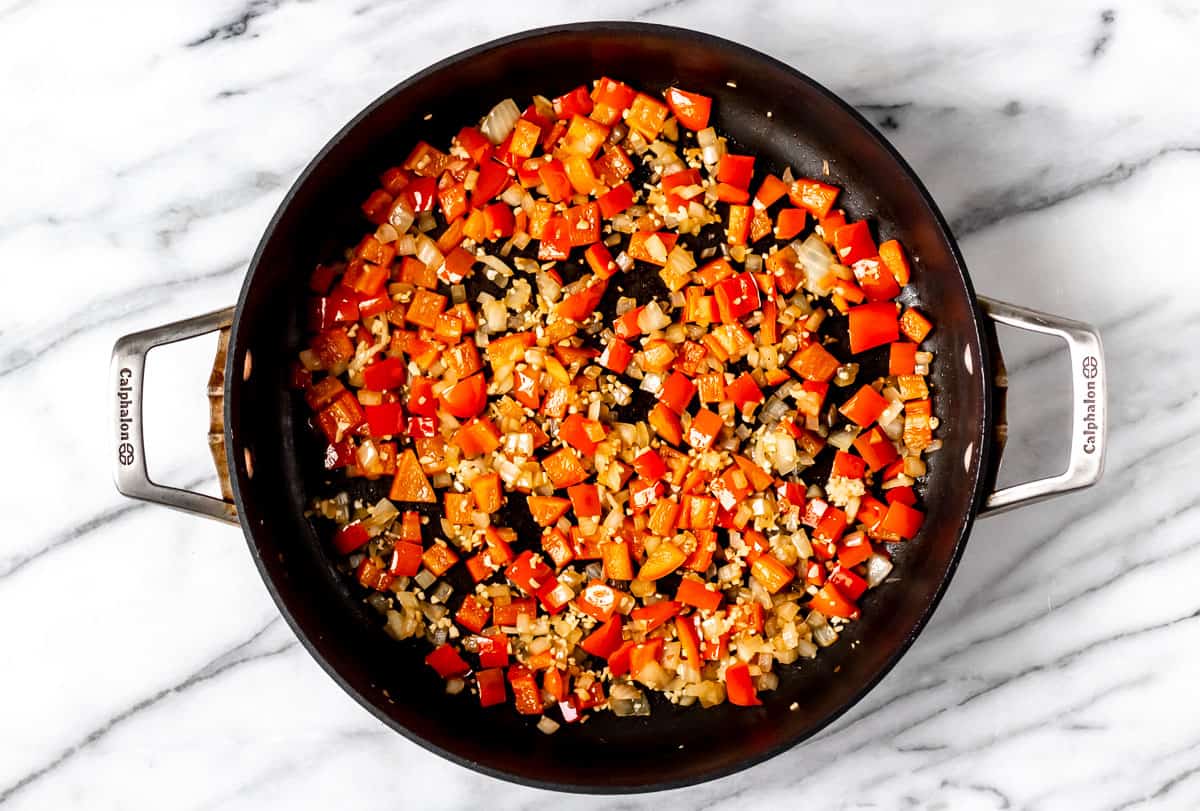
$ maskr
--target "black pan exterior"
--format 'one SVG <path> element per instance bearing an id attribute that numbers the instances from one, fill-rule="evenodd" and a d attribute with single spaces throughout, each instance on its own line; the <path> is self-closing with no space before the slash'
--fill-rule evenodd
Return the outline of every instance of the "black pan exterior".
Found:
<path id="1" fill-rule="evenodd" d="M 311 653 L 343 688 L 390 727 L 437 753 L 489 775 L 546 788 L 602 793 L 660 790 L 724 776 L 770 757 L 815 734 L 859 700 L 885 674 L 918 635 L 950 580 L 983 494 L 992 422 L 990 362 L 975 296 L 947 225 L 918 179 L 884 139 L 848 105 L 794 69 L 741 45 L 682 29 L 631 23 L 589 23 L 537 30 L 492 42 L 441 62 L 390 90 L 342 130 L 304 171 L 266 231 L 242 290 L 229 353 L 226 429 L 237 504 L 252 554 L 279 608 Z M 446 697 L 441 680 L 422 664 L 420 645 L 393 643 L 334 566 L 303 512 L 326 478 L 301 455 L 308 441 L 307 416 L 287 391 L 286 370 L 302 341 L 304 283 L 312 266 L 358 240 L 365 226 L 356 206 L 376 186 L 380 170 L 400 162 L 417 138 L 440 144 L 505 96 L 555 95 L 605 74 L 657 92 L 672 83 L 715 97 L 715 126 L 767 162 L 818 177 L 827 159 L 831 181 L 845 190 L 840 203 L 852 217 L 871 217 L 880 239 L 899 238 L 916 258 L 912 299 L 933 315 L 936 328 L 929 341 L 938 358 L 932 375 L 944 449 L 931 458 L 927 522 L 920 536 L 897 552 L 896 568 L 903 581 L 871 591 L 862 602 L 864 618 L 815 661 L 780 669 L 781 683 L 760 708 L 681 709 L 658 705 L 650 718 L 617 719 L 606 712 L 547 737 L 507 708 L 479 709 L 471 697 Z M 245 382 L 240 374 L 247 351 L 253 354 L 253 375 Z M 244 462 L 246 451 L 254 457 L 252 478 Z"/>

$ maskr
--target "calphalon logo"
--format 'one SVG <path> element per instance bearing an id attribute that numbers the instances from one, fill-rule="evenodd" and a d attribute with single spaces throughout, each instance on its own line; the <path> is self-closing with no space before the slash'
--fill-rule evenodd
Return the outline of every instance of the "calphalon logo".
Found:
<path id="1" fill-rule="evenodd" d="M 1088 454 L 1095 454 L 1098 429 L 1096 418 L 1096 384 L 1095 379 L 1098 375 L 1099 367 L 1098 359 L 1094 356 L 1088 355 L 1083 358 L 1081 365 L 1082 374 L 1086 382 L 1086 389 L 1082 403 L 1084 407 L 1083 422 L 1083 451 Z"/>
<path id="2" fill-rule="evenodd" d="M 118 461 L 125 466 L 131 465 L 135 458 L 133 445 L 130 441 L 132 390 L 130 383 L 132 378 L 132 371 L 126 367 L 119 370 L 119 377 L 117 393 L 119 445 L 117 449 Z"/>

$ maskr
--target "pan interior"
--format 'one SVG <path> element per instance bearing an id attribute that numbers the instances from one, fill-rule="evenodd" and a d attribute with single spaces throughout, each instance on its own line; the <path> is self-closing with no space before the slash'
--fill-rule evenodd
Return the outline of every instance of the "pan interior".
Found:
<path id="1" fill-rule="evenodd" d="M 314 654 L 347 690 L 397 730 L 464 764 L 507 779 L 585 791 L 631 791 L 692 783 L 740 769 L 813 734 L 856 701 L 906 648 L 949 579 L 976 507 L 989 408 L 977 308 L 952 240 L 926 193 L 875 132 L 833 96 L 789 68 L 741 46 L 679 29 L 629 24 L 589 24 L 540 31 L 492 43 L 436 66 L 389 92 L 338 135 L 302 176 L 264 237 L 242 293 L 229 368 L 241 369 L 246 350 L 253 351 L 253 376 L 245 383 L 232 374 L 227 406 L 228 444 L 240 508 L 258 564 L 282 611 Z M 910 299 L 932 315 L 936 328 L 929 341 L 937 357 L 931 378 L 944 448 L 930 459 L 925 530 L 896 553 L 895 582 L 867 594 L 862 619 L 814 661 L 780 668 L 781 684 L 758 708 L 682 709 L 659 703 L 649 718 L 617 719 L 606 712 L 547 737 L 507 708 L 479 709 L 471 696 L 446 697 L 441 679 L 421 663 L 422 645 L 395 643 L 382 634 L 380 618 L 355 596 L 303 513 L 314 495 L 328 495 L 327 476 L 314 461 L 305 408 L 286 389 L 287 368 L 301 344 L 307 273 L 359 239 L 365 227 L 357 206 L 376 185 L 380 171 L 401 161 L 418 138 L 439 145 L 506 96 L 525 104 L 533 94 L 556 95 L 606 74 L 652 92 L 673 84 L 714 97 L 714 125 L 763 162 L 820 178 L 827 160 L 829 179 L 844 189 L 840 204 L 853 218 L 870 217 L 880 239 L 899 238 L 916 259 Z M 254 454 L 253 479 L 244 468 L 244 448 Z"/>

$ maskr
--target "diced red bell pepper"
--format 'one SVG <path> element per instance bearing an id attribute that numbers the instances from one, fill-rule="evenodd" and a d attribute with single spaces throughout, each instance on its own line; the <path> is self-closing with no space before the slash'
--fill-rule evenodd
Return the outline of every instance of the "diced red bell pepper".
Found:
<path id="1" fill-rule="evenodd" d="M 597 198 L 597 203 L 604 218 L 611 218 L 631 207 L 635 201 L 635 193 L 631 183 L 623 182 Z"/>
<path id="2" fill-rule="evenodd" d="M 740 410 L 747 404 L 764 402 L 764 394 L 751 375 L 747 372 L 743 372 L 739 377 L 725 386 L 725 398 L 733 402 L 736 407 Z"/>
<path id="3" fill-rule="evenodd" d="M 851 421 L 864 428 L 873 424 L 889 406 L 889 402 L 869 385 L 864 385 L 839 408 L 839 412 Z"/>
<path id="4" fill-rule="evenodd" d="M 839 508 L 832 506 L 827 506 L 815 527 L 813 533 L 813 539 L 818 542 L 829 543 L 835 543 L 841 538 L 848 524 L 847 514 Z"/>
<path id="5" fill-rule="evenodd" d="M 814 342 L 803 348 L 789 361 L 788 366 L 806 381 L 821 382 L 826 382 L 830 380 L 841 365 L 840 361 L 820 344 Z"/>
<path id="6" fill-rule="evenodd" d="M 572 545 L 566 534 L 556 527 L 552 527 L 542 535 L 542 550 L 553 562 L 556 569 L 561 569 L 575 559 L 575 553 Z"/>
<path id="7" fill-rule="evenodd" d="M 696 393 L 696 386 L 687 376 L 679 372 L 673 372 L 665 382 L 658 400 L 677 413 L 682 414 L 687 408 Z"/>
<path id="8" fill-rule="evenodd" d="M 486 382 L 482 373 L 476 373 L 463 380 L 459 381 L 453 386 L 443 392 L 439 397 L 441 407 L 454 416 L 463 420 L 478 415 L 485 408 L 487 403 Z"/>
<path id="9" fill-rule="evenodd" d="M 915 374 L 915 356 L 917 349 L 917 344 L 905 341 L 898 341 L 891 344 L 889 358 L 889 374 L 894 376 L 911 375 Z"/>
<path id="10" fill-rule="evenodd" d="M 646 449 L 633 460 L 633 465 L 639 476 L 645 479 L 653 481 L 661 479 L 667 474 L 666 466 L 658 452 L 653 449 Z"/>
<path id="11" fill-rule="evenodd" d="M 402 408 L 398 402 L 385 402 L 380 404 L 363 406 L 369 433 L 372 437 L 377 438 L 404 434 L 406 425 Z"/>
<path id="12" fill-rule="evenodd" d="M 342 286 L 364 297 L 373 297 L 380 294 L 389 276 L 389 272 L 387 268 L 364 261 L 359 258 L 351 261 L 342 280 Z"/>
<path id="13" fill-rule="evenodd" d="M 888 301 L 865 304 L 850 308 L 848 312 L 850 348 L 852 353 L 856 354 L 881 345 L 894 342 L 899 339 L 899 326 L 895 303 Z"/>
<path id="14" fill-rule="evenodd" d="M 464 675 L 470 671 L 470 666 L 461 656 L 453 645 L 443 643 L 426 656 L 425 663 L 433 668 L 442 677 L 446 679 Z"/>
<path id="15" fill-rule="evenodd" d="M 617 273 L 619 269 L 607 247 L 603 243 L 597 242 L 588 247 L 585 253 L 585 258 L 589 266 L 598 279 L 608 279 Z"/>
<path id="16" fill-rule="evenodd" d="M 537 612 L 535 600 L 531 598 L 520 598 L 512 600 L 508 605 L 493 605 L 493 622 L 502 628 L 509 628 L 517 626 L 519 616 L 525 616 L 530 620 L 534 619 Z"/>
<path id="17" fill-rule="evenodd" d="M 472 594 L 468 593 L 455 616 L 456 622 L 475 633 L 480 633 L 487 624 L 491 617 L 491 609 L 480 601 Z"/>
<path id="18" fill-rule="evenodd" d="M 423 550 L 420 544 L 401 541 L 394 546 L 389 565 L 389 571 L 394 577 L 413 576 L 417 574 L 422 563 Z"/>
<path id="19" fill-rule="evenodd" d="M 768 174 L 764 179 L 754 197 L 755 208 L 762 209 L 767 209 L 788 193 L 788 185 L 779 178 L 773 174 Z"/>
<path id="20" fill-rule="evenodd" d="M 547 197 L 553 202 L 560 202 L 569 198 L 572 193 L 571 183 L 562 162 L 554 158 L 544 158 L 538 163 L 537 174 L 541 183 L 545 185 L 547 192 Z"/>
<path id="21" fill-rule="evenodd" d="M 751 573 L 771 594 L 775 594 L 795 578 L 795 573 L 792 568 L 787 566 L 769 553 L 764 553 L 755 558 L 751 566 Z"/>
<path id="22" fill-rule="evenodd" d="M 663 177 L 661 184 L 665 196 L 668 209 L 675 211 L 681 208 L 687 209 L 688 199 L 674 193 L 676 188 L 700 187 L 702 183 L 700 170 L 695 168 L 677 171 Z"/>
<path id="23" fill-rule="evenodd" d="M 724 422 L 721 417 L 707 409 L 701 409 L 694 418 L 688 430 L 687 437 L 688 444 L 698 451 L 706 451 L 711 447 L 724 425 Z"/>
<path id="24" fill-rule="evenodd" d="M 909 283 L 911 275 L 910 265 L 903 248 L 899 242 L 895 239 L 886 241 L 879 246 L 879 255 L 883 263 L 899 285 L 903 286 Z"/>
<path id="25" fill-rule="evenodd" d="M 308 319 L 308 327 L 314 331 L 324 331 L 329 330 L 339 324 L 352 323 L 359 320 L 359 299 L 346 288 L 344 294 L 335 289 L 334 294 L 327 297 L 316 298 L 310 300 Z"/>
<path id="26" fill-rule="evenodd" d="M 629 505 L 632 512 L 636 515 L 646 511 L 656 503 L 664 494 L 663 481 L 640 478 L 629 483 Z"/>
<path id="27" fill-rule="evenodd" d="M 718 182 L 730 184 L 740 189 L 748 189 L 753 176 L 755 157 L 747 155 L 736 155 L 727 153 L 720 158 L 717 171 L 717 178 Z"/>
<path id="28" fill-rule="evenodd" d="M 507 691 L 505 685 L 505 673 L 500 667 L 479 670 L 476 674 L 476 678 L 479 694 L 480 707 L 487 707 L 502 704 L 507 700 Z"/>
<path id="29" fill-rule="evenodd" d="M 381 189 L 375 189 L 361 205 L 361 209 L 366 217 L 374 224 L 380 225 L 386 222 L 387 213 L 393 201 L 392 195 Z"/>
<path id="30" fill-rule="evenodd" d="M 630 673 L 637 679 L 644 669 L 653 662 L 657 662 L 661 657 L 664 644 L 663 638 L 655 637 L 636 644 L 630 652 Z"/>
<path id="31" fill-rule="evenodd" d="M 677 445 L 682 441 L 683 437 L 682 425 L 679 416 L 661 403 L 657 403 L 648 415 L 647 420 L 650 425 L 661 438 L 670 444 Z M 698 435 L 698 441 L 703 440 L 702 436 Z"/>
<path id="32" fill-rule="evenodd" d="M 902 538 L 907 539 L 914 538 L 924 522 L 924 513 L 899 501 L 894 501 L 889 504 L 886 514 L 878 526 L 879 530 L 897 535 Z"/>
<path id="33" fill-rule="evenodd" d="M 793 238 L 805 228 L 807 216 L 805 209 L 795 208 L 784 208 L 778 213 L 774 234 L 777 240 L 788 240 Z"/>
<path id="34" fill-rule="evenodd" d="M 475 185 L 471 193 L 470 202 L 472 208 L 480 208 L 500 194 L 510 184 L 509 168 L 503 164 L 493 159 L 487 159 L 480 164 Z"/>
<path id="35" fill-rule="evenodd" d="M 837 450 L 830 475 L 836 477 L 843 477 L 853 479 L 861 479 L 865 474 L 866 465 L 863 459 L 848 452 Z"/>
<path id="36" fill-rule="evenodd" d="M 386 391 L 400 388 L 408 377 L 408 371 L 401 359 L 395 358 L 387 358 L 375 362 L 362 370 L 362 386 L 373 391 Z"/>
<path id="37" fill-rule="evenodd" d="M 580 518 L 601 516 L 602 512 L 598 488 L 596 484 L 580 484 L 568 488 L 568 492 L 576 516 Z"/>
<path id="38" fill-rule="evenodd" d="M 599 442 L 605 438 L 607 430 L 601 422 L 587 418 L 579 413 L 572 413 L 560 424 L 558 436 L 562 441 L 589 456 L 594 455 Z"/>
<path id="39" fill-rule="evenodd" d="M 527 715 L 537 715 L 543 713 L 543 700 L 533 672 L 521 665 L 513 664 L 508 669 L 508 679 L 512 690 L 515 707 L 520 714 Z"/>
<path id="40" fill-rule="evenodd" d="M 562 137 L 561 148 L 565 153 L 581 157 L 590 161 L 605 141 L 609 132 L 609 128 L 592 119 L 579 115 L 574 115 L 571 119 L 566 131 Z"/>
<path id="41" fill-rule="evenodd" d="M 413 212 L 418 214 L 431 211 L 437 199 L 437 180 L 432 177 L 418 177 L 406 185 L 401 195 L 409 204 Z"/>
<path id="42" fill-rule="evenodd" d="M 501 632 L 495 632 L 491 634 L 474 637 L 475 651 L 479 658 L 481 668 L 502 668 L 507 666 L 509 661 L 507 636 Z"/>
<path id="43" fill-rule="evenodd" d="M 567 259 L 569 255 L 571 246 L 569 224 L 564 216 L 552 216 L 545 226 L 539 243 L 538 258 L 544 261 L 558 261 Z"/>
<path id="44" fill-rule="evenodd" d="M 442 188 L 438 193 L 438 201 L 445 219 L 450 222 L 467 213 L 468 208 L 466 187 L 461 181 Z"/>
<path id="45" fill-rule="evenodd" d="M 578 322 L 586 321 L 596 310 L 607 288 L 607 280 L 594 277 L 589 285 L 578 291 L 569 295 L 557 304 L 555 311 L 558 316 Z"/>
<path id="46" fill-rule="evenodd" d="M 619 119 L 621 113 L 631 105 L 637 94 L 637 90 L 626 84 L 603 76 L 597 83 L 593 93 L 593 99 L 597 105 L 604 105 L 612 109 Z M 610 124 L 615 122 L 604 122 Z"/>
<path id="47" fill-rule="evenodd" d="M 726 323 L 733 323 L 758 310 L 761 305 L 760 289 L 752 274 L 744 272 L 716 283 L 714 292 L 722 321 Z"/>
<path id="48" fill-rule="evenodd" d="M 586 652 L 603 659 L 607 659 L 621 647 L 622 641 L 622 617 L 618 614 L 612 616 L 588 636 L 583 639 L 580 645 Z"/>
<path id="49" fill-rule="evenodd" d="M 871 235 L 869 227 L 865 219 L 842 226 L 834 231 L 833 240 L 836 254 L 843 265 L 849 266 L 860 260 L 870 258 L 878 255 L 878 251 Z"/>
<path id="50" fill-rule="evenodd" d="M 547 585 L 555 581 L 551 568 L 538 556 L 531 551 L 525 550 L 505 570 L 505 576 L 527 594 L 531 596 L 537 596 L 545 590 Z"/>
<path id="51" fill-rule="evenodd" d="M 854 447 L 863 458 L 870 470 L 875 471 L 879 470 L 897 459 L 899 455 L 892 442 L 883 432 L 879 426 L 875 426 L 860 435 L 853 442 Z"/>
<path id="52" fill-rule="evenodd" d="M 827 577 L 827 582 L 837 588 L 838 592 L 850 600 L 857 601 L 867 589 L 867 584 L 865 580 L 847 568 L 838 566 Z"/>
<path id="53" fill-rule="evenodd" d="M 661 132 L 669 113 L 667 105 L 643 93 L 637 93 L 630 105 L 628 114 L 625 118 L 626 124 L 643 135 L 647 141 L 654 141 Z"/>
<path id="54" fill-rule="evenodd" d="M 867 300 L 872 301 L 886 301 L 895 298 L 900 292 L 900 288 L 891 273 L 884 267 L 880 257 L 869 257 L 855 262 L 852 269 Z"/>
<path id="55" fill-rule="evenodd" d="M 553 104 L 556 117 L 562 120 L 569 120 L 576 115 L 587 116 L 593 110 L 593 101 L 587 87 L 580 86 L 553 100 Z"/>
<path id="56" fill-rule="evenodd" d="M 600 544 L 604 578 L 611 580 L 632 580 L 634 576 L 630 554 L 629 544 L 622 541 L 605 541 Z"/>
<path id="57" fill-rule="evenodd" d="M 330 443 L 337 443 L 341 441 L 353 431 L 363 424 L 365 417 L 359 404 L 355 397 L 348 392 L 344 392 L 317 414 L 317 421 Z"/>
<path id="58" fill-rule="evenodd" d="M 729 213 L 726 231 L 728 244 L 736 246 L 746 245 L 749 237 L 750 227 L 754 214 L 752 206 L 735 204 L 729 206 Z"/>
<path id="59" fill-rule="evenodd" d="M 644 624 L 643 630 L 648 633 L 661 626 L 674 617 L 681 611 L 680 602 L 668 600 L 662 600 L 651 604 L 634 609 L 630 614 L 631 618 Z"/>
<path id="60" fill-rule="evenodd" d="M 438 435 L 437 418 L 429 416 L 409 416 L 406 421 L 405 426 L 405 432 L 409 437 L 416 438 L 431 438 Z"/>
<path id="61" fill-rule="evenodd" d="M 573 601 L 577 609 L 601 622 L 606 622 L 612 617 L 617 606 L 618 594 L 615 590 L 599 580 L 592 580 Z"/>
<path id="62" fill-rule="evenodd" d="M 813 179 L 803 178 L 794 182 L 789 190 L 789 197 L 793 205 L 806 209 L 817 218 L 823 218 L 828 215 L 840 191 L 837 187 L 829 185 Z"/>
<path id="63" fill-rule="evenodd" d="M 614 338 L 606 347 L 597 361 L 607 369 L 617 374 L 624 373 L 633 357 L 633 349 L 624 341 L 619 338 Z"/>
<path id="64" fill-rule="evenodd" d="M 916 344 L 921 343 L 933 328 L 929 320 L 916 310 L 910 308 L 905 310 L 900 320 L 900 329 L 904 335 Z"/>
<path id="65" fill-rule="evenodd" d="M 754 706 L 761 705 L 762 701 L 757 697 L 757 691 L 750 676 L 748 664 L 744 662 L 739 662 L 726 668 L 724 677 L 726 685 L 726 692 L 730 703 L 739 706 Z"/>
<path id="66" fill-rule="evenodd" d="M 710 97 L 686 91 L 672 86 L 665 91 L 665 96 L 668 107 L 682 126 L 693 131 L 698 131 L 707 127 L 711 111 L 712 101 Z"/>
<path id="67" fill-rule="evenodd" d="M 847 619 L 856 619 L 859 615 L 859 610 L 854 601 L 841 594 L 837 588 L 830 583 L 826 583 L 812 598 L 809 606 L 824 615 L 831 617 L 839 617 Z"/>
<path id="68" fill-rule="evenodd" d="M 484 232 L 487 239 L 496 239 L 512 236 L 515 229 L 515 219 L 511 208 L 505 203 L 501 201 L 487 205 L 483 210 L 484 224 Z"/>
<path id="69" fill-rule="evenodd" d="M 537 598 L 550 614 L 556 614 L 564 609 L 575 595 L 571 588 L 554 578 Z"/>
<path id="70" fill-rule="evenodd" d="M 715 611 L 721 604 L 724 595 L 718 590 L 708 588 L 705 582 L 690 576 L 682 577 L 674 599 L 680 603 L 692 606 L 704 611 Z"/>
<path id="71" fill-rule="evenodd" d="M 837 547 L 837 557 L 839 565 L 847 568 L 851 568 L 865 562 L 874 552 L 870 543 L 862 532 L 856 532 L 844 537 Z"/>
<path id="72" fill-rule="evenodd" d="M 362 547 L 369 541 L 370 537 L 366 529 L 360 523 L 351 523 L 340 528 L 333 538 L 333 544 L 336 551 L 341 554 L 346 555 Z"/>
<path id="73" fill-rule="evenodd" d="M 460 147 L 469 154 L 472 160 L 477 164 L 482 162 L 492 150 L 492 145 L 480 130 L 474 127 L 463 127 L 455 138 Z"/>

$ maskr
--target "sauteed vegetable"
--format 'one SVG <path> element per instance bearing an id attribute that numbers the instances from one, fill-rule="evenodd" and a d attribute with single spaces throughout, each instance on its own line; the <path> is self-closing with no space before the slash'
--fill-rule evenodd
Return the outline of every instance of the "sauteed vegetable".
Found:
<path id="1" fill-rule="evenodd" d="M 652 94 L 607 77 L 555 97 L 498 103 L 477 126 L 463 127 L 446 150 L 420 141 L 400 165 L 387 169 L 361 207 L 371 227 L 341 262 L 319 265 L 310 277 L 309 340 L 292 373 L 324 441 L 325 468 L 380 483 L 376 498 L 352 501 L 346 491 L 316 502 L 312 511 L 337 525 L 331 540 L 395 639 L 427 639 L 426 661 L 453 693 L 470 691 L 484 707 L 511 702 L 547 733 L 605 707 L 622 716 L 650 713 L 649 690 L 677 704 L 756 706 L 779 683 L 776 668 L 814 657 L 856 618 L 863 593 L 886 582 L 892 567 L 887 546 L 917 537 L 924 517 L 915 488 L 939 443 L 927 376 L 934 357 L 919 347 L 933 327 L 925 314 L 896 302 L 912 271 L 904 249 L 838 208 L 839 188 L 825 180 L 769 170 L 709 126 L 713 100 L 679 87 Z M 541 535 L 515 532 L 513 523 L 536 524 Z"/>

